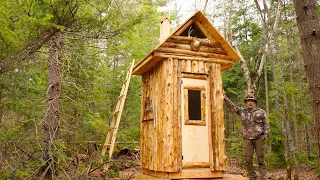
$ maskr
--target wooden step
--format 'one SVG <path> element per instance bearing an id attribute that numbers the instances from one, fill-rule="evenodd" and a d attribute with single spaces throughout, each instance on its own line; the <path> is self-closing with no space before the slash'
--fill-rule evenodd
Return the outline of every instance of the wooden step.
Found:
<path id="1" fill-rule="evenodd" d="M 116 129 L 115 127 L 112 127 L 107 130 L 110 131 Z"/>
<path id="2" fill-rule="evenodd" d="M 119 96 L 118 99 L 122 98 L 123 97 L 125 96 L 123 94 Z"/>

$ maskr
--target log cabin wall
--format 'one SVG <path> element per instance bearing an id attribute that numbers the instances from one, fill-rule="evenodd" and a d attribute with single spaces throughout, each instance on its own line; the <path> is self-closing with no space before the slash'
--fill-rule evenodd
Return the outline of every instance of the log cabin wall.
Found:
<path id="1" fill-rule="evenodd" d="M 207 75 L 209 95 L 209 118 L 208 120 L 211 127 L 211 134 L 209 138 L 210 154 L 209 152 L 210 167 L 212 171 L 224 171 L 226 167 L 226 160 L 224 134 L 225 129 L 224 126 L 223 107 L 222 78 L 221 72 L 233 66 L 233 61 L 219 42 L 212 38 L 209 39 L 205 38 L 196 38 L 185 36 L 172 35 L 167 41 L 158 47 L 155 51 L 155 56 L 165 58 L 170 57 L 179 59 L 181 66 L 182 77 L 198 78 L 201 74 Z M 192 42 L 195 40 L 199 41 L 200 45 L 198 49 L 192 48 Z"/>
<path id="2" fill-rule="evenodd" d="M 192 77 L 201 74 L 206 74 L 208 83 L 209 95 L 209 117 L 208 121 L 211 126 L 211 135 L 209 139 L 210 143 L 210 168 L 214 171 L 224 171 L 226 166 L 226 161 L 224 135 L 223 106 L 222 81 L 220 64 L 206 63 L 197 68 L 189 68 L 184 64 L 201 64 L 201 62 L 188 60 L 181 60 L 170 58 L 160 62 L 142 76 L 142 112 L 141 133 L 140 146 L 142 167 L 153 171 L 176 172 L 182 170 L 181 151 L 181 113 L 180 109 L 181 89 L 180 83 L 182 77 Z M 154 110 L 151 110 L 153 106 Z"/>
<path id="3" fill-rule="evenodd" d="M 181 65 L 177 59 L 170 58 L 160 62 L 142 76 L 142 115 L 140 145 L 141 160 L 142 168 L 155 171 L 173 172 L 177 172 L 181 170 L 181 138 L 180 127 L 181 123 L 180 112 L 180 99 Z M 153 106 L 154 110 L 148 110 Z"/>
<path id="4" fill-rule="evenodd" d="M 201 61 L 193 60 L 180 60 L 181 62 L 181 72 L 184 73 L 200 74 L 204 74 L 208 75 L 209 73 L 209 67 L 213 64 L 211 63 Z"/>
<path id="5" fill-rule="evenodd" d="M 181 66 L 182 77 L 187 78 L 198 78 L 201 74 L 207 75 L 209 95 L 209 109 L 210 113 L 208 121 L 211 126 L 211 134 L 209 137 L 210 145 L 209 161 L 210 159 L 210 168 L 214 171 L 224 171 L 226 166 L 226 161 L 224 135 L 223 103 L 222 84 L 222 80 L 221 71 L 233 65 L 233 62 L 226 51 L 222 48 L 221 44 L 213 39 L 210 42 L 208 39 L 194 38 L 186 36 L 181 36 L 173 35 L 164 43 L 155 50 L 155 56 L 166 58 L 169 57 L 179 59 Z M 195 40 L 200 41 L 200 47 L 195 50 L 190 43 Z"/>
<path id="6" fill-rule="evenodd" d="M 210 160 L 212 160 L 210 167 L 212 171 L 225 171 L 226 167 L 226 163 L 227 157 L 225 151 L 225 146 L 224 135 L 225 129 L 224 124 L 223 101 L 223 94 L 221 66 L 220 64 L 214 64 L 211 66 L 209 66 L 209 74 L 208 78 L 209 88 L 210 108 L 209 119 L 211 122 L 211 130 L 212 136 L 211 134 L 212 150 L 210 156 Z"/>

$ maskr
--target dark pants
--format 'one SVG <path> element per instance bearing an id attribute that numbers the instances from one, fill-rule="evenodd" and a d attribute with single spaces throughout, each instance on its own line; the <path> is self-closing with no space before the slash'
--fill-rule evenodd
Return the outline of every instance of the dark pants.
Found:
<path id="1" fill-rule="evenodd" d="M 265 149 L 264 146 L 264 139 L 262 138 L 258 138 L 260 139 L 251 140 L 245 139 L 244 142 L 244 151 L 246 163 L 246 165 L 249 177 L 250 180 L 256 180 L 257 178 L 253 164 L 253 159 L 254 149 L 256 153 L 259 166 L 258 171 L 259 169 L 260 175 L 260 179 L 263 180 L 265 179 L 266 174 L 266 170 L 264 158 Z"/>

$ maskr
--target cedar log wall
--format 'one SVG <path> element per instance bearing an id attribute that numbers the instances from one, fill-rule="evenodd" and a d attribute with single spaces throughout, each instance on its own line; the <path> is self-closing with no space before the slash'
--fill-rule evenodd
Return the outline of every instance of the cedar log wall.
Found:
<path id="1" fill-rule="evenodd" d="M 208 135 L 210 140 L 209 144 L 212 150 L 209 155 L 210 167 L 213 171 L 224 171 L 226 166 L 225 146 L 224 137 L 223 102 L 221 69 L 221 65 L 202 61 L 182 60 L 174 58 L 169 58 L 161 61 L 142 76 L 142 114 L 140 147 L 142 168 L 156 171 L 173 172 L 181 171 L 182 167 L 181 132 L 181 80 L 182 74 L 186 76 L 194 74 L 206 74 L 208 83 L 209 93 L 209 110 L 208 110 L 212 136 Z M 155 111 L 148 111 L 144 113 L 145 109 L 149 109 L 153 106 Z M 152 106 L 151 99 L 154 103 Z"/>
<path id="2" fill-rule="evenodd" d="M 142 167 L 150 170 L 170 172 L 177 172 L 181 170 L 181 133 L 180 103 L 180 93 L 181 72 L 179 62 L 177 59 L 171 59 L 160 62 L 142 76 L 142 116 L 143 118 L 144 105 L 146 101 L 152 100 L 154 104 L 153 119 L 146 118 L 141 124 L 141 133 L 140 146 Z M 150 117 L 150 112 L 145 115 Z"/>

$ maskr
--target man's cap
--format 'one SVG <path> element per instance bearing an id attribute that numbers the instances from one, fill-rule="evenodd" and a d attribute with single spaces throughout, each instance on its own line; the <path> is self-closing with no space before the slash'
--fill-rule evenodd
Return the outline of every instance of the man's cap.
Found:
<path id="1" fill-rule="evenodd" d="M 244 99 L 245 104 L 247 100 L 251 100 L 255 101 L 256 104 L 257 102 L 257 101 L 254 97 L 253 95 L 249 95 L 245 97 L 247 98 Z"/>

